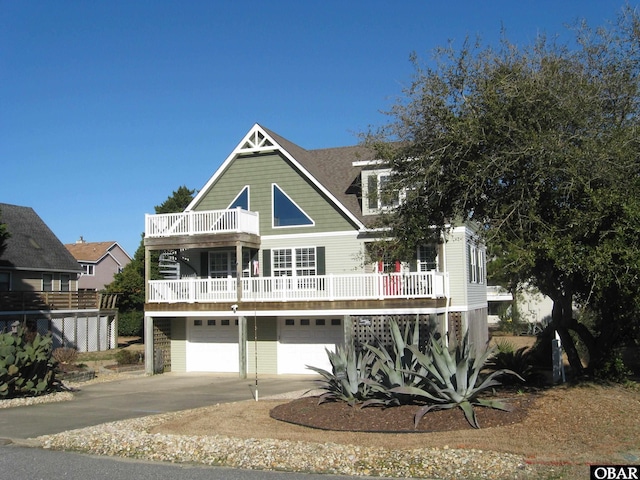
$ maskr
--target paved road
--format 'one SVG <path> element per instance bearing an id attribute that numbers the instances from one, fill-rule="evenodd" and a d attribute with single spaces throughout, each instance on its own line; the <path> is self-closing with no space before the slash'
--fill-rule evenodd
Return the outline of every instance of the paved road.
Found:
<path id="1" fill-rule="evenodd" d="M 185 374 L 170 373 L 151 377 L 142 375 L 128 379 L 82 386 L 71 401 L 0 409 L 0 439 L 25 439 L 99 424 L 107 422 L 166 412 L 185 410 L 220 403 L 254 399 L 255 378 L 242 380 L 233 374 Z M 275 375 L 258 377 L 259 399 L 271 395 L 314 388 L 314 376 L 302 375 Z"/>
<path id="2" fill-rule="evenodd" d="M 34 480 L 38 479 L 57 480 L 132 480 L 162 480 L 166 479 L 195 480 L 352 480 L 354 477 L 298 473 L 291 473 L 232 469 L 228 468 L 181 465 L 157 462 L 144 462 L 120 458 L 91 456 L 73 453 L 43 450 L 10 445 L 0 447 L 0 478 L 15 480 Z M 356 477 L 361 480 L 372 477 Z M 383 480 L 380 476 L 375 480 Z"/>

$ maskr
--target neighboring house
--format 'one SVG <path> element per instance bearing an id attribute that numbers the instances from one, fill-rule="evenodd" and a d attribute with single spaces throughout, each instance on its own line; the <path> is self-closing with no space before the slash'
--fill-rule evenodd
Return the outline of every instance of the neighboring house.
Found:
<path id="1" fill-rule="evenodd" d="M 500 315 L 510 316 L 512 306 L 515 302 L 520 318 L 520 320 L 526 324 L 523 333 L 535 334 L 540 332 L 550 322 L 553 305 L 553 301 L 548 297 L 539 292 L 539 290 L 529 285 L 522 285 L 517 291 L 515 298 L 513 294 L 503 287 L 499 286 L 489 286 L 487 291 L 489 310 L 488 321 L 490 325 L 497 325 L 500 321 Z"/>
<path id="2" fill-rule="evenodd" d="M 373 242 L 388 235 L 375 226 L 381 212 L 401 202 L 401 198 L 379 194 L 390 173 L 372 151 L 360 146 L 308 151 L 256 124 L 215 172 L 184 212 L 145 216 L 146 293 L 145 320 L 146 372 L 193 371 L 285 374 L 311 373 L 306 365 L 330 368 L 325 350 L 352 339 L 358 343 L 389 339 L 388 320 L 393 317 L 401 323 L 417 320 L 423 325 L 433 324 L 451 341 L 458 341 L 467 330 L 476 346 L 484 347 L 488 337 L 485 249 L 469 226 L 452 227 L 441 244 L 418 247 L 413 260 L 406 262 L 373 253 Z M 150 280 L 150 252 L 159 250 L 164 280 Z"/>
<path id="3" fill-rule="evenodd" d="M 52 332 L 55 347 L 69 346 L 82 351 L 105 350 L 117 346 L 117 311 L 115 307 L 116 296 L 101 296 L 95 292 L 78 292 L 78 280 L 81 270 L 76 260 L 32 208 L 0 203 L 0 223 L 5 223 L 11 236 L 6 243 L 7 247 L 0 257 L 0 330 L 8 331 L 15 322 L 24 323 L 30 328 L 43 334 Z"/>
<path id="4" fill-rule="evenodd" d="M 87 242 L 81 237 L 75 244 L 65 244 L 66 249 L 70 252 L 80 265 L 82 271 L 78 281 L 78 290 L 103 290 L 105 286 L 112 282 L 115 274 L 120 273 L 125 266 L 131 261 L 131 257 L 127 253 L 116 241 L 96 242 Z"/>

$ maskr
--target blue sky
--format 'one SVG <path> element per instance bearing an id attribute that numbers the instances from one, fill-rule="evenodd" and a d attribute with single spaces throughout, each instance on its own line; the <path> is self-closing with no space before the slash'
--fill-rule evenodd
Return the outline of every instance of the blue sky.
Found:
<path id="1" fill-rule="evenodd" d="M 139 246 L 145 216 L 182 185 L 199 190 L 256 121 L 306 149 L 351 145 L 358 143 L 357 133 L 389 121 L 381 112 L 388 109 L 411 79 L 410 53 L 415 52 L 426 59 L 433 49 L 451 40 L 458 46 L 467 35 L 479 35 L 487 45 L 495 43 L 504 27 L 511 42 L 529 44 L 539 33 L 573 38 L 564 26 L 584 17 L 593 27 L 614 19 L 623 5 L 623 0 L 393 1 L 298 0 L 294 1 L 164 1 L 160 0 L 58 1 L 0 0 L 0 202 L 33 207 L 63 243 L 72 243 L 82 236 L 88 241 L 117 240 L 131 256 Z"/>

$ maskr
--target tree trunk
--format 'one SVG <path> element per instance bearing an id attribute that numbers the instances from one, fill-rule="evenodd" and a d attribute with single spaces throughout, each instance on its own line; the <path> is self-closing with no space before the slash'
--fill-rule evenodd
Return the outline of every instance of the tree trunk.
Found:
<path id="1" fill-rule="evenodd" d="M 552 324 L 554 328 L 558 333 L 560 337 L 564 351 L 566 352 L 569 363 L 576 375 L 580 376 L 584 374 L 584 367 L 580 358 L 574 341 L 569 333 L 569 329 L 573 323 L 572 300 L 572 295 L 561 294 L 557 297 L 553 298 L 552 319 Z"/>

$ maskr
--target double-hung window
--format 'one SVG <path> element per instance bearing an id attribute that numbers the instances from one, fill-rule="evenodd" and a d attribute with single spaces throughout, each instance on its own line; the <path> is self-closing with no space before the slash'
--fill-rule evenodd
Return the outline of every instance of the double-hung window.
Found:
<path id="1" fill-rule="evenodd" d="M 273 275 L 276 277 L 296 277 L 295 282 L 280 282 L 280 288 L 315 288 L 315 283 L 314 279 L 304 278 L 317 275 L 316 254 L 316 247 L 304 247 L 302 248 L 293 248 L 275 249 L 272 251 L 273 257 Z"/>
<path id="2" fill-rule="evenodd" d="M 485 283 L 485 268 L 484 251 L 477 246 L 469 245 L 467 247 L 467 266 L 469 273 L 469 283 L 477 284 L 481 284 Z"/>
<path id="3" fill-rule="evenodd" d="M 437 270 L 437 253 L 435 245 L 423 245 L 418 247 L 418 271 L 422 272 L 426 272 L 434 270 Z"/>
<path id="4" fill-rule="evenodd" d="M 50 274 L 46 273 L 42 275 L 42 291 L 53 291 L 53 274 Z"/>

